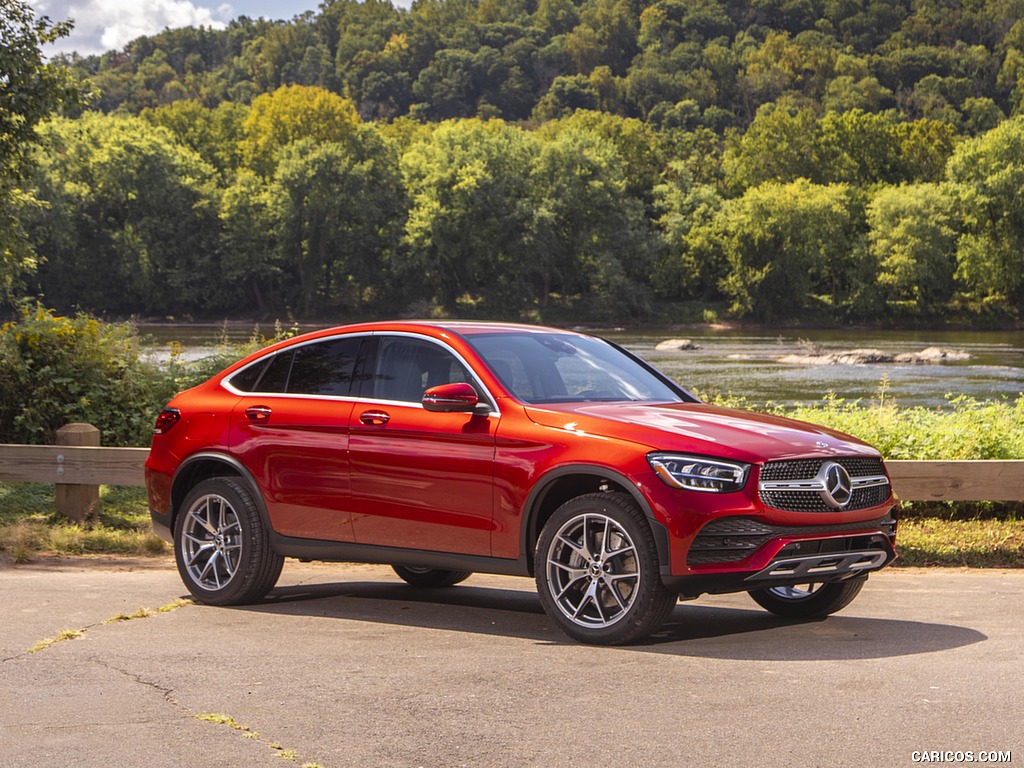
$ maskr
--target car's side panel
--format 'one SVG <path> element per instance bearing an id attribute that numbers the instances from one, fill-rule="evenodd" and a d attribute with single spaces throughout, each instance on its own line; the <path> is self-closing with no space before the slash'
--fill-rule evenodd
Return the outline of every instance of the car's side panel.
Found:
<path id="1" fill-rule="evenodd" d="M 352 414 L 350 448 L 352 480 L 352 504 L 355 538 L 359 543 L 479 555 L 491 555 L 492 505 L 492 468 L 497 417 L 468 414 L 427 412 L 418 404 L 366 400 L 359 403 Z"/>
<path id="2" fill-rule="evenodd" d="M 348 425 L 353 406 L 353 401 L 341 399 L 306 398 L 260 394 L 243 396 L 232 411 L 231 451 L 251 472 L 264 499 L 273 529 L 283 535 L 341 541 L 353 541 L 348 458 Z"/>

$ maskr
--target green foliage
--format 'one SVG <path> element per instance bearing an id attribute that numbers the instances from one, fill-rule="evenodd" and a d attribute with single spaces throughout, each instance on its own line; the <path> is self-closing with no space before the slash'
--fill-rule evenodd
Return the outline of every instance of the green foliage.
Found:
<path id="1" fill-rule="evenodd" d="M 859 227 L 858 204 L 853 190 L 845 185 L 815 185 L 801 179 L 786 185 L 768 183 L 748 190 L 742 198 L 727 201 L 710 223 L 690 232 L 696 246 L 715 249 L 729 266 L 728 273 L 721 283 L 722 291 L 733 300 L 733 313 L 767 320 L 779 314 L 791 317 L 811 308 L 813 297 L 822 296 L 834 309 L 851 297 L 856 283 L 855 245 Z"/>
<path id="2" fill-rule="evenodd" d="M 244 137 L 239 147 L 245 164 L 265 177 L 272 177 L 281 149 L 300 139 L 346 144 L 352 140 L 360 121 L 354 106 L 350 101 L 318 87 L 291 85 L 256 98 L 242 126 Z"/>
<path id="3" fill-rule="evenodd" d="M 73 108 L 79 97 L 79 90 L 63 67 L 44 60 L 40 47 L 70 34 L 71 22 L 62 21 L 54 23 L 46 16 L 36 17 L 32 7 L 22 0 L 0 0 L 0 175 L 6 177 L 19 171 L 21 165 L 26 161 L 35 142 L 34 127 L 62 105 Z"/>
<path id="4" fill-rule="evenodd" d="M 954 282 L 956 233 L 952 214 L 953 202 L 941 188 L 933 184 L 916 185 L 884 188 L 874 197 L 867 210 L 870 232 L 870 252 L 878 261 L 878 284 L 891 292 L 891 299 L 910 303 L 920 312 L 927 313 L 951 298 Z"/>
<path id="5" fill-rule="evenodd" d="M 41 47 L 67 35 L 72 27 L 69 22 L 53 22 L 46 16 L 36 17 L 31 6 L 21 0 L 0 0 L 0 305 L 13 302 L 22 286 L 22 278 L 36 267 L 36 257 L 22 222 L 38 205 L 38 201 L 18 186 L 29 170 L 32 150 L 37 143 L 35 129 L 38 123 L 62 106 L 72 109 L 79 103 L 80 91 L 67 70 L 42 58 Z"/>
<path id="6" fill-rule="evenodd" d="M 607 319 L 647 317 L 655 294 L 671 317 L 698 303 L 732 307 L 732 317 L 827 322 L 1018 322 L 1024 302 L 1019 116 L 1024 104 L 1024 29 L 1015 3 L 857 3 L 583 0 L 421 0 L 407 10 L 385 0 L 333 0 L 287 23 L 240 18 L 223 29 L 178 29 L 135 40 L 123 51 L 35 66 L 38 43 L 66 28 L 35 20 L 20 0 L 4 0 L 7 25 L 30 73 L 67 83 L 65 65 L 93 89 L 100 112 L 44 124 L 31 188 L 0 177 L 0 301 L 39 293 L 63 311 L 84 309 L 121 315 L 329 316 L 429 312 L 538 317 L 554 311 Z M 36 139 L 30 127 L 57 102 L 34 101 L 14 144 L 22 154 Z"/>
<path id="7" fill-rule="evenodd" d="M 948 177 L 965 221 L 966 232 L 958 244 L 959 275 L 969 286 L 980 294 L 1003 295 L 1019 309 L 1024 306 L 1024 200 L 1020 193 L 1024 186 L 1024 115 L 1008 121 L 984 135 L 960 145 L 949 162 Z"/>
<path id="8" fill-rule="evenodd" d="M 47 257 L 37 273 L 38 289 L 59 306 L 128 313 L 139 311 L 175 315 L 183 303 L 198 307 L 217 303 L 216 263 L 210 263 L 216 234 L 216 189 L 213 185 L 214 171 L 193 152 L 176 143 L 169 132 L 135 117 L 88 113 L 76 120 L 58 119 L 43 126 L 41 133 L 51 150 L 39 156 L 36 195 L 47 204 L 28 219 L 28 229 L 39 252 Z"/>
<path id="9" fill-rule="evenodd" d="M 162 393 L 160 374 L 140 359 L 138 336 L 132 324 L 106 324 L 88 316 L 60 317 L 38 305 L 21 308 L 19 320 L 0 326 L 0 442 L 46 444 L 53 443 L 55 430 L 67 423 L 86 422 L 100 428 L 105 445 L 147 445 Z"/>
<path id="10" fill-rule="evenodd" d="M 853 435 L 876 447 L 886 459 L 917 460 L 993 460 L 1024 459 L 1024 395 L 1013 401 L 999 400 L 981 401 L 965 396 L 950 396 L 948 408 L 900 407 L 887 393 L 887 382 L 883 381 L 877 399 L 869 403 L 849 401 L 832 394 L 818 402 L 793 406 L 768 406 L 762 410 L 831 428 Z M 743 400 L 728 399 L 719 402 L 744 407 Z"/>
<path id="11" fill-rule="evenodd" d="M 400 267 L 400 276 L 418 277 L 435 298 L 444 309 L 454 310 L 460 297 L 475 299 L 486 295 L 492 312 L 515 311 L 523 300 L 525 274 L 533 260 L 543 256 L 528 247 L 526 235 L 532 214 L 529 198 L 529 172 L 537 152 L 536 138 L 501 121 L 463 120 L 441 123 L 428 138 L 413 145 L 402 159 L 402 169 L 411 204 L 405 238 L 410 257 Z"/>
<path id="12" fill-rule="evenodd" d="M 274 178 L 267 192 L 273 231 L 277 234 L 278 264 L 298 284 L 294 306 L 305 317 L 336 307 L 350 311 L 362 309 L 365 303 L 374 298 L 372 291 L 384 279 L 386 265 L 398 244 L 403 222 L 404 204 L 396 155 L 374 130 L 360 130 L 351 150 L 340 144 L 304 139 L 287 145 L 280 153 Z"/>

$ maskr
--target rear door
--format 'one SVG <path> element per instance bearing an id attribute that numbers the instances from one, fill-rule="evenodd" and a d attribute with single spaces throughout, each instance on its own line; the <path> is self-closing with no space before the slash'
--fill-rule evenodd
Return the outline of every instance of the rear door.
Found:
<path id="1" fill-rule="evenodd" d="M 230 383 L 243 395 L 233 412 L 233 452 L 254 475 L 265 500 L 273 528 L 284 536 L 352 542 L 348 456 L 349 420 L 354 406 L 350 396 L 356 360 L 365 337 L 352 336 L 318 340 L 280 351 L 268 361 L 234 375 Z"/>

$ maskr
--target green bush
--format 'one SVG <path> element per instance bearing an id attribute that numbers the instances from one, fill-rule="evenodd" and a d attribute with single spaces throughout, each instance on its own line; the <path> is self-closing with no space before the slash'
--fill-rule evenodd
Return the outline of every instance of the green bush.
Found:
<path id="1" fill-rule="evenodd" d="M 21 307 L 19 319 L 0 326 L 0 442 L 47 444 L 53 443 L 55 430 L 67 423 L 86 422 L 100 428 L 105 445 L 147 445 L 166 384 L 164 374 L 141 358 L 137 331 L 132 323 L 107 324 L 84 314 L 62 318 L 38 304 Z"/>
<path id="2" fill-rule="evenodd" d="M 1024 459 L 1024 394 L 1014 401 L 1004 399 L 980 401 L 968 396 L 950 396 L 947 408 L 900 407 L 888 393 L 889 383 L 883 379 L 876 399 L 866 404 L 859 400 L 849 401 L 830 393 L 818 402 L 783 405 L 770 403 L 754 409 L 745 399 L 731 396 L 711 397 L 710 402 L 720 405 L 758 411 L 791 418 L 834 429 L 855 436 L 876 447 L 887 460 L 995 460 Z"/>

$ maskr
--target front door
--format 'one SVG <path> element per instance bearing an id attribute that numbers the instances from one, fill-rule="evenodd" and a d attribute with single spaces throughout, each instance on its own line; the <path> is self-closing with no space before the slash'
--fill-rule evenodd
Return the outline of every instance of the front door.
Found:
<path id="1" fill-rule="evenodd" d="M 489 556 L 492 525 L 492 486 L 497 414 L 439 413 L 426 411 L 420 403 L 424 389 L 441 384 L 468 381 L 483 394 L 483 388 L 451 350 L 434 341 L 403 335 L 380 335 L 365 388 L 351 415 L 349 443 L 353 523 L 356 542 L 366 544 Z"/>

